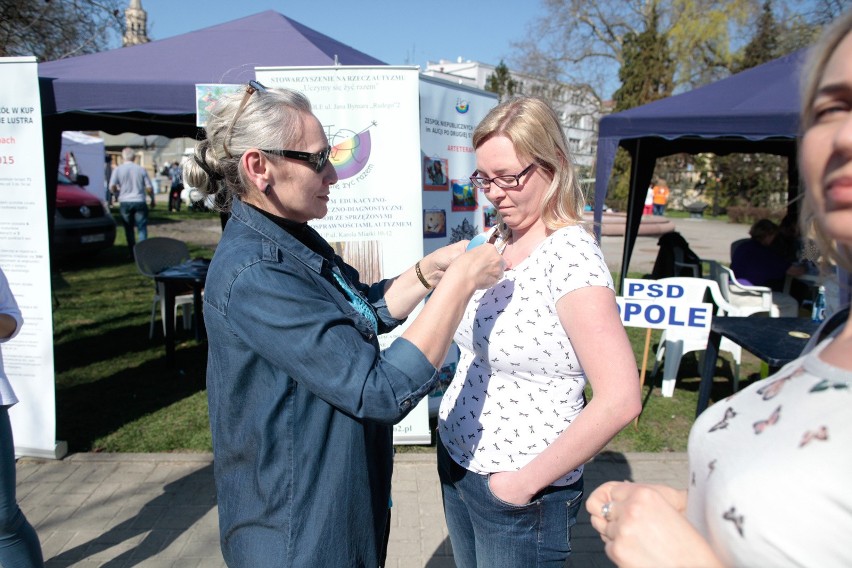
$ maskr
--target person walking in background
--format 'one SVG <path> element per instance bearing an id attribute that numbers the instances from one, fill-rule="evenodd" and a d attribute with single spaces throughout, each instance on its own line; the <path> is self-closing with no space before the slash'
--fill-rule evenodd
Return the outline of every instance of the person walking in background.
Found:
<path id="1" fill-rule="evenodd" d="M 204 139 L 184 166 L 184 182 L 208 195 L 227 192 L 231 214 L 211 263 L 204 294 L 204 315 L 208 338 L 207 385 L 223 556 L 229 567 L 292 566 L 380 566 L 383 560 L 392 470 L 392 425 L 402 420 L 434 386 L 467 301 L 476 289 L 490 286 L 502 276 L 504 262 L 493 245 L 464 252 L 467 240 L 436 250 L 394 278 L 369 285 L 361 282 L 357 271 L 342 260 L 308 222 L 327 215 L 330 189 L 338 180 L 325 131 L 302 93 L 281 89 L 267 89 L 253 80 L 245 91 L 220 98 L 211 111 Z M 377 335 L 395 329 L 432 290 L 430 299 L 401 336 L 381 350 Z"/>
<path id="2" fill-rule="evenodd" d="M 654 198 L 653 186 L 649 186 L 646 192 L 643 209 L 643 215 L 652 215 L 653 211 L 653 196 Z"/>
<path id="3" fill-rule="evenodd" d="M 151 181 L 145 168 L 135 163 L 135 151 L 128 147 L 122 150 L 123 163 L 114 169 L 109 182 L 111 191 L 116 195 L 131 257 L 136 242 L 145 240 L 147 236 L 148 207 L 146 203 L 146 194 L 150 196 L 151 207 L 155 206 L 155 200 Z M 138 239 L 135 235 L 135 229 L 138 229 Z"/>
<path id="4" fill-rule="evenodd" d="M 184 187 L 182 181 L 182 170 L 178 162 L 174 161 L 168 169 L 168 176 L 170 180 L 170 188 L 168 206 L 169 212 L 174 211 L 179 212 L 181 204 L 181 192 Z"/>
<path id="5" fill-rule="evenodd" d="M 620 567 L 741 566 L 800 566 L 839 567 L 852 566 L 852 549 L 847 541 L 852 531 L 852 486 L 848 483 L 852 464 L 852 416 L 849 409 L 852 396 L 852 318 L 839 312 L 838 328 L 819 330 L 826 337 L 812 349 L 771 376 L 710 407 L 694 422 L 689 439 L 690 480 L 687 493 L 666 486 L 610 482 L 594 491 L 586 505 L 595 529 L 601 534 L 607 555 Z M 852 269 L 852 12 L 848 12 L 829 27 L 801 69 L 807 70 L 803 83 L 799 167 L 805 189 L 802 219 L 802 235 L 814 235 L 823 255 L 847 271 Z M 801 487 L 802 497 L 794 501 L 782 497 Z"/>
<path id="6" fill-rule="evenodd" d="M 474 293 L 455 338 L 461 352 L 456 373 L 442 400 L 438 420 L 438 464 L 445 514 L 456 565 L 461 568 L 562 567 L 570 553 L 570 528 L 575 524 L 583 493 L 583 466 L 641 411 L 638 375 L 633 352 L 617 310 L 612 278 L 596 241 L 583 225 L 583 197 L 566 140 L 557 115 L 544 100 L 532 97 L 512 98 L 492 109 L 472 133 L 477 167 L 470 179 L 473 187 L 481 189 L 498 212 L 497 225 L 485 234 L 485 242 L 495 244 L 508 264 L 504 277 L 487 289 Z M 595 394 L 587 405 L 583 394 L 587 379 Z"/>
<path id="7" fill-rule="evenodd" d="M 18 400 L 3 368 L 2 348 L 0 351 L 0 566 L 11 568 L 43 568 L 43 558 L 37 534 L 20 509 L 16 497 L 16 477 L 14 439 L 8 411 Z M 15 337 L 20 331 L 23 321 L 21 313 L 4 272 L 0 267 L 0 343 L 4 343 Z"/>
<path id="8" fill-rule="evenodd" d="M 666 181 L 666 180 L 659 178 L 653 186 L 652 191 L 653 195 L 652 199 L 653 205 L 653 215 L 661 216 L 664 215 L 665 210 L 670 194 L 670 190 Z"/>
<path id="9" fill-rule="evenodd" d="M 113 169 L 112 164 L 112 158 L 109 154 L 105 155 L 104 174 L 104 180 L 105 200 L 108 206 L 112 205 L 113 196 L 109 184 L 111 177 Z"/>

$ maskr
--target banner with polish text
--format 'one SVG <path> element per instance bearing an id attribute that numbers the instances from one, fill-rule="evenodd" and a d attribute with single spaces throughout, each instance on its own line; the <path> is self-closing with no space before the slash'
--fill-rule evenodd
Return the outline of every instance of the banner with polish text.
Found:
<path id="1" fill-rule="evenodd" d="M 2 345 L 4 369 L 20 402 L 9 409 L 16 455 L 61 459 L 67 451 L 65 444 L 56 442 L 56 427 L 51 282 L 41 109 L 36 61 L 34 57 L 0 58 L 0 82 L 14 87 L 0 90 L 0 262 L 21 311 L 24 323 L 18 336 Z"/>

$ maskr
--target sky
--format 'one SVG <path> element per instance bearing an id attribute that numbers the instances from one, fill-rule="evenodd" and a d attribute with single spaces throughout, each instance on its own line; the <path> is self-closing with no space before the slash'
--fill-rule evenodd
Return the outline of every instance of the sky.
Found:
<path id="1" fill-rule="evenodd" d="M 510 65 L 512 54 L 511 42 L 523 41 L 532 22 L 543 13 L 539 0 L 477 0 L 465 3 L 447 0 L 433 0 L 427 3 L 418 3 L 396 0 L 305 0 L 295 1 L 245 0 L 208 0 L 196 3 L 183 0 L 140 0 L 148 15 L 148 34 L 153 41 L 223 23 L 271 9 L 321 33 L 392 65 L 418 65 L 424 69 L 427 61 L 437 62 L 442 59 L 454 61 L 458 58 L 496 65 L 503 59 Z"/>

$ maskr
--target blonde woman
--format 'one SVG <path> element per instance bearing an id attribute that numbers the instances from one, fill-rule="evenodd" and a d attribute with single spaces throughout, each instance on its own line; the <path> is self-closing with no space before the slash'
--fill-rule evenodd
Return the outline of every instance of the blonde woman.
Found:
<path id="1" fill-rule="evenodd" d="M 669 487 L 607 482 L 591 495 L 586 506 L 612 560 L 621 567 L 815 566 L 829 567 L 852 566 L 852 549 L 847 541 L 852 531 L 852 487 L 849 483 L 852 460 L 852 327 L 848 319 L 812 350 L 769 377 L 712 406 L 696 420 L 689 438 L 690 478 L 687 493 Z M 852 269 L 852 41 L 852 11 L 831 26 L 810 55 L 802 96 L 800 168 L 806 192 L 802 229 L 814 229 L 824 255 L 846 270 Z"/>

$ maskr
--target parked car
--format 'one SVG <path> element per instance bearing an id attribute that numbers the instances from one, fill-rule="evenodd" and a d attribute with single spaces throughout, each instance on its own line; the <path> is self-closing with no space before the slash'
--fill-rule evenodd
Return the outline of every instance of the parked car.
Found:
<path id="1" fill-rule="evenodd" d="M 58 178 L 53 233 L 53 255 L 58 256 L 66 256 L 94 252 L 111 247 L 114 243 L 116 235 L 116 223 L 105 203 L 81 187 L 88 184 L 88 178 L 80 174 L 74 182 L 60 172 Z"/>

